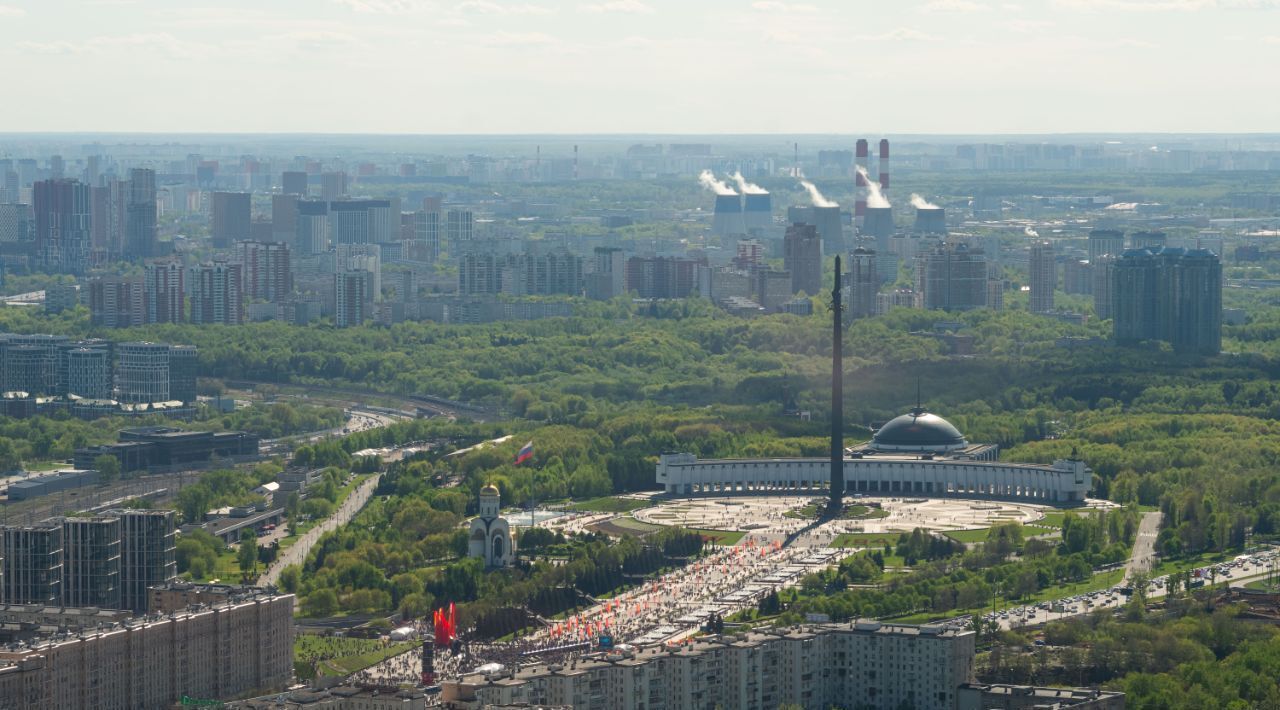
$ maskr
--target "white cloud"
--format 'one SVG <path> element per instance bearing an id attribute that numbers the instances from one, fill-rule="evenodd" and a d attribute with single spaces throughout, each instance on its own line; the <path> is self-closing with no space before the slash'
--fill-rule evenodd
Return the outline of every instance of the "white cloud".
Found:
<path id="1" fill-rule="evenodd" d="M 992 8 L 989 4 L 968 0 L 932 0 L 919 8 L 922 13 L 959 13 L 963 14 L 989 12 Z"/>
<path id="2" fill-rule="evenodd" d="M 1268 36 L 1264 37 L 1262 41 L 1267 44 L 1280 45 L 1280 36 Z"/>
<path id="3" fill-rule="evenodd" d="M 465 0 L 454 7 L 455 12 L 488 15 L 544 15 L 551 14 L 552 10 L 542 6 L 528 3 L 500 3 L 489 0 Z"/>
<path id="4" fill-rule="evenodd" d="M 558 44 L 559 40 L 551 35 L 540 32 L 496 32 L 482 39 L 486 45 L 497 47 L 528 46 L 549 46 Z"/>
<path id="5" fill-rule="evenodd" d="M 938 41 L 939 38 L 911 28 L 899 27 L 899 28 L 880 34 L 874 35 L 860 35 L 855 38 L 862 41 L 914 42 L 927 42 Z"/>
<path id="6" fill-rule="evenodd" d="M 357 13 L 370 14 L 402 14 L 418 12 L 433 9 L 434 5 L 427 0 L 331 0 L 336 4 L 344 6 Z"/>
<path id="7" fill-rule="evenodd" d="M 327 52 L 353 46 L 359 44 L 359 40 L 352 35 L 340 32 L 321 30 L 299 30 L 266 37 L 274 41 L 280 41 L 293 44 L 296 48 L 302 51 Z"/>
<path id="8" fill-rule="evenodd" d="M 1175 11 L 1188 12 L 1217 9 L 1238 10 L 1263 10 L 1280 8 L 1280 0 L 1053 0 L 1053 5 L 1063 9 L 1085 11 L 1127 11 L 1138 12 L 1161 11 Z"/>
<path id="9" fill-rule="evenodd" d="M 5 17 L 21 17 L 27 13 L 23 8 L 7 5 L 0 5 L 0 16 Z"/>
<path id="10" fill-rule="evenodd" d="M 605 2 L 582 4 L 577 7 L 580 11 L 592 13 L 650 14 L 654 12 L 653 8 L 640 0 L 609 0 Z"/>
<path id="11" fill-rule="evenodd" d="M 1153 49 L 1160 46 L 1151 42 L 1134 38 L 1123 38 L 1110 43 L 1110 46 L 1118 48 L 1147 49 Z"/>
<path id="12" fill-rule="evenodd" d="M 16 47 L 20 51 L 25 53 L 44 54 L 77 54 L 86 51 L 84 45 L 75 45 L 69 42 L 64 41 L 44 42 L 35 42 L 25 41 L 17 43 Z"/>
<path id="13" fill-rule="evenodd" d="M 752 8 L 758 11 L 765 12 L 771 12 L 801 14 L 808 14 L 817 12 L 817 7 L 811 4 L 801 3 L 790 3 L 779 0 L 760 0 L 751 4 Z"/>
<path id="14" fill-rule="evenodd" d="M 1040 31 L 1052 26 L 1052 22 L 1045 20 L 1017 19 L 1001 22 L 1001 26 L 1009 32 L 1021 34 L 1026 34 Z"/>
<path id="15" fill-rule="evenodd" d="M 101 53 L 117 53 L 134 49 L 141 49 L 151 53 L 159 52 L 174 58 L 190 58 L 203 53 L 208 49 L 207 45 L 183 41 L 168 33 L 138 33 L 123 35 L 112 35 L 96 36 L 80 42 L 61 41 L 45 42 L 21 42 L 16 46 L 19 50 L 32 53 L 69 55 Z"/>

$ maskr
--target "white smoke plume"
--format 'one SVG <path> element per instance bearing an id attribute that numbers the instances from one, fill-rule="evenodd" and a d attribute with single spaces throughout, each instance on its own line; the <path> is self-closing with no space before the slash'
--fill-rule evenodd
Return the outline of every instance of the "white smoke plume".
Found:
<path id="1" fill-rule="evenodd" d="M 768 191 L 761 187 L 746 180 L 740 171 L 735 171 L 731 177 L 736 183 L 741 194 L 768 194 Z"/>
<path id="2" fill-rule="evenodd" d="M 868 195 L 867 206 L 873 208 L 887 208 L 891 206 L 890 203 L 884 195 L 878 180 L 872 180 L 867 171 L 863 166 L 857 166 L 856 170 L 863 178 L 868 188 Z"/>
<path id="3" fill-rule="evenodd" d="M 1024 227 L 1024 234 L 1029 237 L 1036 238 L 1040 236 L 1036 230 L 1029 226 Z"/>
<path id="4" fill-rule="evenodd" d="M 708 170 L 703 170 L 699 177 L 699 181 L 703 188 L 711 191 L 718 195 L 725 195 L 732 196 L 738 194 L 727 184 L 717 179 L 712 171 Z"/>
<path id="5" fill-rule="evenodd" d="M 824 197 L 817 187 L 811 182 L 807 180 L 802 180 L 801 184 L 809 193 L 813 205 L 817 207 L 838 207 L 837 203 Z"/>
<path id="6" fill-rule="evenodd" d="M 911 204 L 918 209 L 939 209 L 939 206 L 928 201 L 918 194 L 913 193 L 910 198 Z"/>

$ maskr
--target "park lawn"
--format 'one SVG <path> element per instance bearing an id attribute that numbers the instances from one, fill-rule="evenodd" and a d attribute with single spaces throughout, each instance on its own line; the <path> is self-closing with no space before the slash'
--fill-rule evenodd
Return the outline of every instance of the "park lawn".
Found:
<path id="1" fill-rule="evenodd" d="M 412 641 L 404 641 L 391 644 L 382 649 L 357 655 L 341 657 L 324 663 L 325 666 L 338 669 L 343 676 L 354 673 L 379 663 L 387 659 L 415 648 L 420 643 Z"/>
<path id="2" fill-rule="evenodd" d="M 841 548 L 853 547 L 866 548 L 882 548 L 886 545 L 896 546 L 900 533 L 891 532 L 889 533 L 842 533 L 833 540 L 830 547 Z"/>
<path id="3" fill-rule="evenodd" d="M 643 522 L 629 516 L 625 516 L 608 521 L 613 525 L 628 531 L 640 534 L 646 534 L 658 530 L 660 526 L 655 525 Z"/>
<path id="4" fill-rule="evenodd" d="M 566 509 L 581 512 L 622 513 L 629 513 L 635 510 L 651 506 L 649 501 L 609 496 L 601 497 L 572 503 Z"/>
<path id="5" fill-rule="evenodd" d="M 1061 528 L 1065 517 L 1065 512 L 1061 511 L 1050 511 L 1045 513 L 1043 518 L 1030 524 L 1039 525 L 1048 527 Z"/>
<path id="6" fill-rule="evenodd" d="M 840 519 L 849 520 L 876 519 L 889 516 L 889 512 L 879 508 L 873 508 L 861 505 L 853 504 L 843 508 Z M 811 503 L 801 507 L 787 511 L 783 514 L 786 518 L 813 520 L 819 517 L 826 504 L 822 503 Z"/>
<path id="7" fill-rule="evenodd" d="M 973 543 L 985 542 L 989 536 L 990 528 L 949 531 L 945 531 L 944 535 L 951 538 L 956 541 L 968 544 Z"/>
<path id="8" fill-rule="evenodd" d="M 295 667 L 301 679 L 315 678 L 317 668 L 331 675 L 347 675 L 376 664 L 390 657 L 412 649 L 418 644 L 413 641 L 399 642 L 387 645 L 376 639 L 313 636 L 304 634 L 297 637 L 294 644 Z M 336 654 L 331 658 L 321 659 L 331 653 Z"/>
<path id="9" fill-rule="evenodd" d="M 739 531 L 728 531 L 705 529 L 688 528 L 689 532 L 697 533 L 719 545 L 726 546 L 736 545 L 747 533 Z"/>

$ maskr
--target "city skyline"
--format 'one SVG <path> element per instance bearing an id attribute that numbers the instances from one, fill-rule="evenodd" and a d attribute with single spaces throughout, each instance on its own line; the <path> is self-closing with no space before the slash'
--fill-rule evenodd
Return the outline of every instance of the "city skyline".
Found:
<path id="1" fill-rule="evenodd" d="M 3 127 L 10 131 L 255 132 L 442 134 L 576 133 L 853 133 L 1253 132 L 1275 125 L 1280 109 L 1267 99 L 1280 85 L 1275 76 L 1246 70 L 1280 62 L 1280 31 L 1274 29 L 1280 4 L 1271 0 L 1060 0 L 1022 3 L 938 0 L 879 6 L 771 0 L 735 3 L 720 0 L 689 6 L 662 0 L 586 0 L 572 3 L 495 1 L 343 0 L 315 3 L 286 0 L 263 7 L 238 0 L 215 7 L 173 7 L 149 0 L 107 0 L 85 3 L 8 0 L 0 4 L 0 36 L 12 75 L 23 78 L 27 100 L 11 104 Z M 806 97 L 811 110 L 794 112 L 797 97 Z M 966 111 L 938 111 L 940 106 L 966 106 Z"/>

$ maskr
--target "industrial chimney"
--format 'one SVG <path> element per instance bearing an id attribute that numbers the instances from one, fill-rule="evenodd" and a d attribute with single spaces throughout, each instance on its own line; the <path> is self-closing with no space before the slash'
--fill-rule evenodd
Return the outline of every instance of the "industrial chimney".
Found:
<path id="1" fill-rule="evenodd" d="M 914 231 L 921 234 L 938 234 L 945 235 L 948 231 L 945 216 L 945 210 L 941 207 L 932 206 L 928 207 L 917 207 Z"/>
<path id="2" fill-rule="evenodd" d="M 889 187 L 889 141 L 886 139 L 881 139 L 879 146 L 879 156 L 880 160 L 879 173 L 879 181 L 882 192 L 887 195 Z"/>
<path id="3" fill-rule="evenodd" d="M 716 194 L 715 199 L 712 229 L 712 233 L 720 236 L 737 235 L 745 235 L 746 231 L 743 215 L 741 197 L 736 194 Z"/>
<path id="4" fill-rule="evenodd" d="M 861 228 L 863 224 L 868 201 L 869 189 L 865 177 L 868 173 L 869 146 L 867 139 L 858 139 L 856 145 L 855 166 L 861 170 L 855 170 L 855 195 L 854 224 L 855 228 Z"/>

